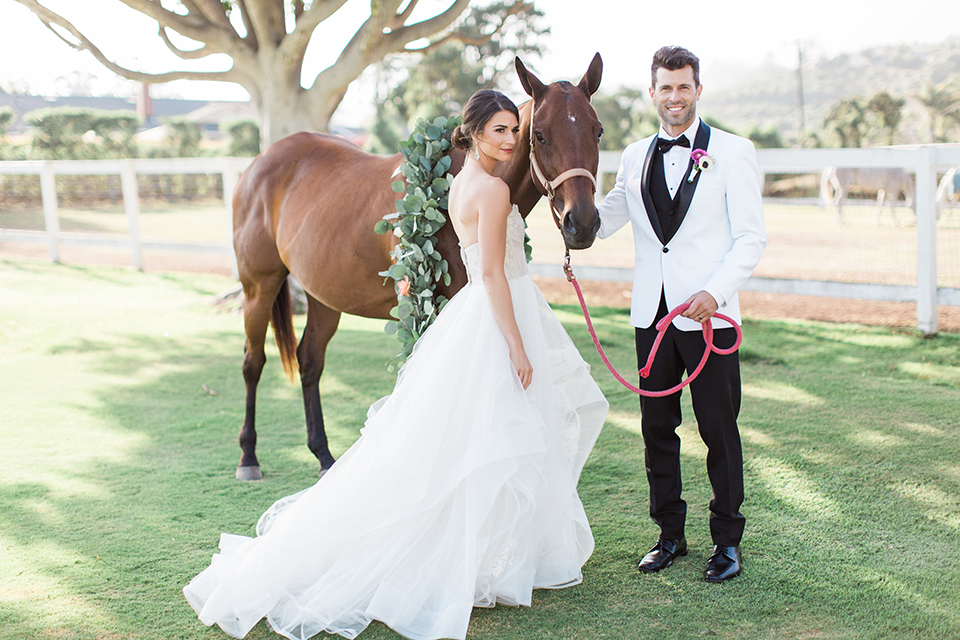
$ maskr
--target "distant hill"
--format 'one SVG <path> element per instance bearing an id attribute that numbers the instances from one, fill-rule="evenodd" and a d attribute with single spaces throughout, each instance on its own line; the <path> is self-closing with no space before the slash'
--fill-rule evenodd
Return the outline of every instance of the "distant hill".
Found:
<path id="1" fill-rule="evenodd" d="M 885 90 L 894 96 L 907 98 L 903 120 L 899 128 L 898 144 L 928 142 L 928 120 L 923 107 L 912 97 L 928 82 L 939 84 L 953 75 L 960 75 L 960 38 L 954 38 L 941 43 L 929 45 L 902 45 L 870 48 L 855 54 L 847 54 L 805 62 L 803 69 L 804 96 L 807 131 L 820 131 L 824 117 L 831 106 L 841 98 L 856 95 L 868 99 L 878 91 Z M 776 127 L 785 141 L 796 140 L 799 128 L 797 92 L 797 70 L 768 63 L 752 69 L 739 69 L 739 77 L 749 77 L 748 81 L 705 92 L 698 109 L 704 116 L 715 119 L 742 134 L 757 125 L 761 128 Z M 708 78 L 704 78 L 705 87 L 709 89 Z"/>

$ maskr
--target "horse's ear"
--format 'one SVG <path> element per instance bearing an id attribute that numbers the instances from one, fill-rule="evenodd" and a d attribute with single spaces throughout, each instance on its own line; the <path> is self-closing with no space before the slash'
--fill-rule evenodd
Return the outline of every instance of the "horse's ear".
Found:
<path id="1" fill-rule="evenodd" d="M 515 64 L 520 81 L 526 93 L 530 96 L 535 99 L 541 95 L 546 90 L 546 86 L 526 68 L 519 57 L 515 57 Z"/>
<path id="2" fill-rule="evenodd" d="M 595 55 L 586 73 L 581 80 L 578 86 L 585 91 L 588 96 L 592 96 L 599 88 L 601 82 L 602 70 L 602 60 L 598 51 Z"/>

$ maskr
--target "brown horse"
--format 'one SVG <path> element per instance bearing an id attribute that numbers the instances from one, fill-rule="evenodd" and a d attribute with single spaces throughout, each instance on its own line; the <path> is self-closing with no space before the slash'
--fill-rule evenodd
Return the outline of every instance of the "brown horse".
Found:
<path id="1" fill-rule="evenodd" d="M 245 354 L 242 368 L 246 387 L 245 419 L 239 436 L 241 459 L 235 476 L 240 479 L 262 478 L 256 454 L 255 408 L 257 387 L 266 358 L 264 347 L 268 323 L 272 322 L 283 366 L 291 380 L 298 365 L 304 400 L 309 448 L 320 461 L 320 476 L 334 463 L 325 434 L 319 387 L 327 345 L 337 328 L 341 313 L 387 319 L 397 300 L 393 281 L 377 275 L 390 267 L 393 234 L 377 235 L 373 227 L 386 214 L 394 211 L 397 195 L 391 187 L 403 158 L 371 155 L 349 141 L 329 135 L 301 132 L 277 141 L 256 158 L 240 178 L 234 196 L 234 244 L 244 296 Z M 598 166 L 601 125 L 590 102 L 601 81 L 602 63 L 598 53 L 577 86 L 565 81 L 545 85 L 516 60 L 517 71 L 525 91 L 534 99 L 521 106 L 521 130 L 514 158 L 498 167 L 498 174 L 510 186 L 512 200 L 525 218 L 546 190 L 533 180 L 528 147 L 532 149 L 547 181 L 573 168 L 584 168 L 595 175 Z M 568 247 L 578 250 L 592 246 L 599 224 L 592 183 L 580 175 L 557 186 L 552 201 L 558 213 L 558 225 Z M 438 284 L 438 293 L 449 298 L 467 282 L 452 224 L 440 228 L 437 247 L 449 264 L 451 285 Z M 298 346 L 294 334 L 287 276 L 292 275 L 307 293 L 307 324 Z M 451 174 L 462 168 L 464 154 L 454 150 Z M 531 116 L 535 143 L 530 146 Z"/>

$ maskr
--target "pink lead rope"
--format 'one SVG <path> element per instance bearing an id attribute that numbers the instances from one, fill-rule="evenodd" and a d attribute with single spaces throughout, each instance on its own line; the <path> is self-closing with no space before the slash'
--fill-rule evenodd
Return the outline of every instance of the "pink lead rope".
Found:
<path id="1" fill-rule="evenodd" d="M 618 373 L 607 357 L 600 343 L 588 312 L 582 292 L 570 264 L 570 256 L 568 251 L 563 268 L 568 281 L 572 283 L 577 294 L 591 337 L 598 352 L 607 368 L 620 383 L 632 391 L 646 397 L 662 397 L 674 394 L 692 382 L 703 369 L 711 352 L 721 355 L 730 355 L 738 349 L 742 341 L 742 329 L 734 320 L 723 314 L 715 313 L 714 316 L 731 324 L 736 331 L 736 340 L 733 346 L 727 349 L 720 349 L 713 344 L 713 328 L 710 322 L 702 323 L 705 345 L 704 353 L 696 369 L 683 381 L 670 389 L 659 391 L 643 390 L 629 383 Z M 683 303 L 675 308 L 657 323 L 658 334 L 645 365 L 638 373 L 643 379 L 648 377 L 657 351 L 666 331 L 673 319 L 689 307 L 689 303 Z"/>

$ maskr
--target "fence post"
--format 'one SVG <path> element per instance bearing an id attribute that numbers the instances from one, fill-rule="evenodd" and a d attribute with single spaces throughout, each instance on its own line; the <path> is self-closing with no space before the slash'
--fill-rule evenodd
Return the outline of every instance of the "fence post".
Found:
<path id="1" fill-rule="evenodd" d="M 236 253 L 233 250 L 233 236 L 234 232 L 233 223 L 233 195 L 239 179 L 239 172 L 236 167 L 235 163 L 231 163 L 229 167 L 224 168 L 222 175 L 223 197 L 229 232 L 228 241 L 231 248 L 231 257 L 232 273 L 235 278 L 239 277 Z"/>
<path id="2" fill-rule="evenodd" d="M 917 328 L 925 336 L 935 336 L 938 330 L 937 236 L 937 223 L 935 194 L 937 186 L 936 175 L 936 148 L 925 144 L 919 148 L 916 169 L 916 191 L 915 198 L 917 229 Z"/>
<path id="3" fill-rule="evenodd" d="M 51 261 L 55 263 L 60 262 L 59 234 L 60 230 L 59 224 L 57 195 L 55 174 L 50 161 L 44 161 L 42 167 L 40 175 L 41 183 L 41 194 L 45 225 Z"/>
<path id="4" fill-rule="evenodd" d="M 140 207 L 137 178 L 132 160 L 124 160 L 121 175 L 122 194 L 127 218 L 133 264 L 137 270 L 143 271 L 143 267 L 140 222 Z"/>

